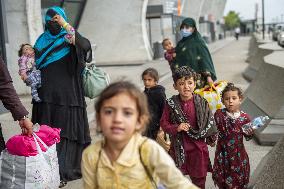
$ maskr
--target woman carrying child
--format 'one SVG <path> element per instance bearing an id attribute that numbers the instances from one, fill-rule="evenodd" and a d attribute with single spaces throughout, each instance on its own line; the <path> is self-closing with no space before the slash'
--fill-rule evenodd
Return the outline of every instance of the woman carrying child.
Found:
<path id="1" fill-rule="evenodd" d="M 169 152 L 175 162 L 177 167 L 186 175 L 189 175 L 194 184 L 203 189 L 205 188 L 205 184 L 207 172 L 211 171 L 211 167 L 207 145 L 213 146 L 216 139 L 217 128 L 216 128 L 213 115 L 206 100 L 200 96 L 193 93 L 196 85 L 195 74 L 189 67 L 184 66 L 176 69 L 173 74 L 174 88 L 180 93 L 168 99 L 164 109 L 160 123 L 163 130 L 169 134 L 170 134 L 171 143 L 171 147 Z"/>
<path id="2" fill-rule="evenodd" d="M 84 148 L 91 143 L 91 139 L 90 134 L 83 88 L 82 76 L 82 72 L 85 67 L 85 63 L 92 61 L 92 53 L 90 41 L 83 37 L 67 22 L 67 18 L 63 9 L 59 7 L 52 7 L 47 10 L 45 17 L 45 29 L 44 33 L 40 35 L 35 44 L 35 59 L 37 68 L 41 71 L 42 86 L 38 90 L 39 98 L 43 101 L 34 103 L 33 102 L 32 121 L 35 123 L 44 124 L 61 129 L 61 142 L 57 144 L 57 148 L 61 181 L 60 187 L 65 186 L 67 181 L 69 181 L 81 178 L 81 159 Z"/>
<path id="3" fill-rule="evenodd" d="M 231 83 L 228 83 L 222 93 L 222 101 L 226 108 L 217 110 L 214 115 L 217 126 L 219 131 L 214 163 L 212 176 L 215 183 L 220 189 L 246 189 L 249 182 L 250 170 L 249 158 L 245 149 L 243 141 L 243 136 L 248 140 L 252 138 L 253 133 L 253 129 L 251 128 L 243 131 L 242 126 L 250 122 L 250 119 L 248 114 L 240 110 L 240 106 L 243 96 L 241 89 L 235 86 Z"/>
<path id="4" fill-rule="evenodd" d="M 174 163 L 166 151 L 154 141 L 140 135 L 143 130 L 144 130 L 149 118 L 146 96 L 136 87 L 132 84 L 128 82 L 116 82 L 108 86 L 101 94 L 95 106 L 97 126 L 101 129 L 103 135 L 103 139 L 87 147 L 83 153 L 82 162 L 82 168 L 84 188 L 87 189 L 110 188 L 116 188 L 125 189 L 129 188 L 136 189 L 142 189 L 157 188 L 157 182 L 161 183 L 168 189 L 190 189 L 196 188 L 188 179 L 184 177 L 180 171 L 176 168 Z"/>
<path id="5" fill-rule="evenodd" d="M 198 31 L 197 32 L 196 24 L 195 20 L 191 18 L 187 18 L 182 21 L 180 28 L 182 39 L 178 43 L 175 49 L 176 52 L 176 56 L 173 62 L 173 67 L 175 68 L 183 66 L 187 66 L 194 70 L 198 75 L 196 84 L 196 88 L 202 88 L 207 84 L 211 84 L 217 79 L 213 62 L 209 51 L 207 46 L 205 42 Z"/>

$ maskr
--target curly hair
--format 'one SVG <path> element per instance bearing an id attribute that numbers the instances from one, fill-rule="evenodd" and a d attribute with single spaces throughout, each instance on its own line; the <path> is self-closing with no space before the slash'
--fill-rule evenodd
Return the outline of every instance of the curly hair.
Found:
<path id="1" fill-rule="evenodd" d="M 238 93 L 239 98 L 243 98 L 243 93 L 241 89 L 242 88 L 237 87 L 232 83 L 228 83 L 227 85 L 222 92 L 222 96 L 221 94 L 222 99 L 223 99 L 226 92 L 231 91 L 237 91 Z"/>
<path id="2" fill-rule="evenodd" d="M 176 83 L 178 79 L 184 78 L 186 79 L 193 78 L 196 83 L 196 74 L 193 69 L 190 69 L 192 68 L 185 66 L 181 66 L 183 67 L 176 68 L 174 71 L 172 76 L 174 83 Z"/>

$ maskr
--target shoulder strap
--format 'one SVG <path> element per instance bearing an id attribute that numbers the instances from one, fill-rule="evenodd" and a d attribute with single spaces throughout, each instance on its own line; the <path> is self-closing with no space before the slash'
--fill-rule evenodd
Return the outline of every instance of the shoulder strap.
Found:
<path id="1" fill-rule="evenodd" d="M 143 157 L 142 148 L 145 143 L 146 143 L 147 139 L 145 139 L 142 143 L 139 148 L 139 152 L 140 160 L 145 170 L 147 175 L 150 180 L 153 187 L 153 188 L 157 189 L 158 188 L 156 182 L 155 182 L 151 173 L 147 166 L 143 160 L 144 159 Z"/>
<path id="2" fill-rule="evenodd" d="M 101 155 L 102 150 L 103 146 L 103 144 L 102 144 L 98 154 L 98 157 L 95 168 L 95 180 L 96 182 L 95 183 L 96 187 L 94 188 L 99 188 L 98 183 L 97 174 L 98 176 L 98 166 Z"/>

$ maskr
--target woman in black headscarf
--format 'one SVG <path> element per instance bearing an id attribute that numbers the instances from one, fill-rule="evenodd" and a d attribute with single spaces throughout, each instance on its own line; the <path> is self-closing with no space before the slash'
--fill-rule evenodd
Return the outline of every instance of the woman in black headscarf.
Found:
<path id="1" fill-rule="evenodd" d="M 52 7 L 48 9 L 45 18 L 45 31 L 37 40 L 35 46 L 35 59 L 37 68 L 41 70 L 42 78 L 42 86 L 38 89 L 39 96 L 42 102 L 33 102 L 32 120 L 34 123 L 45 124 L 57 128 L 61 128 L 61 140 L 57 147 L 61 183 L 60 187 L 65 186 L 67 181 L 81 178 L 81 169 L 80 167 L 82 151 L 91 141 L 83 89 L 82 82 L 82 73 L 86 62 L 91 62 L 92 56 L 91 46 L 89 40 L 83 37 L 68 23 L 64 10 L 59 7 Z"/>
<path id="2" fill-rule="evenodd" d="M 216 76 L 215 70 L 210 53 L 207 46 L 199 33 L 196 28 L 196 24 L 194 19 L 190 18 L 187 18 L 182 21 L 180 28 L 180 30 L 183 38 L 179 41 L 175 49 L 176 51 L 176 57 L 173 64 L 175 68 L 183 66 L 187 66 L 191 68 L 200 75 L 199 79 L 198 79 L 196 88 L 201 88 L 205 86 L 205 84 L 213 83 L 217 79 Z"/>

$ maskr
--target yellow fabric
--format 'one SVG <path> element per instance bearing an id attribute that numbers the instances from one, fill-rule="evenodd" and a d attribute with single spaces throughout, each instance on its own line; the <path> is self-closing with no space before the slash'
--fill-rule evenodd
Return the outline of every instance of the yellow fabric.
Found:
<path id="1" fill-rule="evenodd" d="M 201 96 L 206 99 L 209 105 L 209 106 L 213 113 L 217 110 L 223 108 L 224 108 L 224 106 L 221 100 L 221 94 L 223 90 L 227 85 L 227 82 L 225 81 L 220 81 L 218 83 L 217 81 L 214 85 L 208 86 L 207 84 L 204 88 L 198 89 L 195 90 L 195 93 L 200 95 Z"/>
<path id="2" fill-rule="evenodd" d="M 104 150 L 102 150 L 100 159 L 98 162 L 98 155 L 102 145 L 103 141 L 99 141 L 94 144 L 87 147 L 83 153 L 82 162 L 82 169 L 84 189 L 95 189 L 97 184 L 99 189 L 149 189 L 153 187 L 140 160 L 139 152 L 139 148 L 145 139 L 146 138 L 137 133 L 131 139 L 115 162 L 111 163 Z M 152 174 L 155 179 L 156 183 L 159 183 L 158 179 L 165 185 L 167 189 L 196 189 L 196 187 L 185 177 L 182 174 L 175 166 L 173 161 L 163 148 L 158 145 L 155 141 L 149 139 L 143 144 L 142 153 L 142 158 L 144 163 Z M 95 170 L 97 163 L 98 166 L 97 175 Z M 96 184 L 96 180 L 99 182 Z"/>

